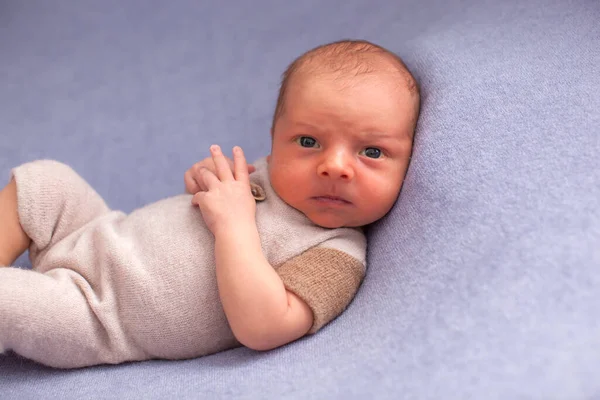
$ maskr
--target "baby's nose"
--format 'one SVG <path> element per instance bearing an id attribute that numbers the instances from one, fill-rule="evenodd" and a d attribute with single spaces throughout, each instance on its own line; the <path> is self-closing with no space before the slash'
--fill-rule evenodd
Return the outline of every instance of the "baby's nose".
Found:
<path id="1" fill-rule="evenodd" d="M 336 154 L 338 155 L 328 157 L 320 164 L 318 168 L 318 172 L 319 176 L 324 177 L 335 179 L 351 180 L 354 176 L 354 169 L 351 160 L 347 157 L 341 154 Z"/>

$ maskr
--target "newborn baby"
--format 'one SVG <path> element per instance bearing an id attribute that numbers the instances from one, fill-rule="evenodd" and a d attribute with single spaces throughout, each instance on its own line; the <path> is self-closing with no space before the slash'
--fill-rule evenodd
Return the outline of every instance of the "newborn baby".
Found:
<path id="1" fill-rule="evenodd" d="M 53 367 L 69 368 L 137 360 L 193 358 L 242 345 L 258 350 L 269 350 L 316 332 L 342 312 L 353 298 L 365 274 L 366 241 L 361 228 L 383 217 L 396 201 L 408 166 L 420 101 L 417 83 L 401 60 L 391 52 L 365 41 L 342 41 L 314 48 L 294 61 L 284 74 L 271 129 L 272 153 L 249 167 L 239 146 L 233 149 L 233 161 L 225 157 L 219 146 L 211 146 L 211 157 L 194 165 L 185 175 L 187 194 L 171 197 L 126 214 L 109 209 L 99 195 L 69 167 L 54 161 L 37 161 L 14 168 L 11 181 L 0 193 L 0 265 L 10 265 L 28 248 L 33 270 L 0 267 L 0 347 Z"/>

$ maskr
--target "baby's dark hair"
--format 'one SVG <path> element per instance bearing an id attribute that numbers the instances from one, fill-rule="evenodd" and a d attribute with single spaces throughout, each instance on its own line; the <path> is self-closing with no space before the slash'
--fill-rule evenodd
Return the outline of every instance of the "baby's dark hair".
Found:
<path id="1" fill-rule="evenodd" d="M 415 125 L 419 114 L 420 102 L 420 89 L 417 81 L 399 56 L 389 50 L 365 40 L 341 40 L 316 47 L 296 58 L 287 68 L 283 74 L 273 118 L 271 132 L 273 133 L 278 119 L 284 112 L 286 95 L 291 78 L 300 71 L 316 74 L 324 72 L 334 72 L 355 74 L 355 76 L 373 73 L 381 70 L 374 61 L 372 55 L 379 55 L 389 60 L 397 69 L 401 78 L 398 85 L 404 86 L 415 98 L 417 107 L 416 106 Z"/>

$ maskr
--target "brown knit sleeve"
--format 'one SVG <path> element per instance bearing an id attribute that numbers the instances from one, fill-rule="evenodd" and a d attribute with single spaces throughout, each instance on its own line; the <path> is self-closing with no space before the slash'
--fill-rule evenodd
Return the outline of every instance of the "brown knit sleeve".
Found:
<path id="1" fill-rule="evenodd" d="M 313 325 L 308 333 L 314 333 L 343 312 L 355 295 L 365 275 L 365 267 L 361 261 L 342 251 L 329 248 L 316 247 L 310 249 L 286 262 L 279 267 L 277 271 L 287 289 L 294 293 L 306 302 L 313 311 L 314 320 Z"/>

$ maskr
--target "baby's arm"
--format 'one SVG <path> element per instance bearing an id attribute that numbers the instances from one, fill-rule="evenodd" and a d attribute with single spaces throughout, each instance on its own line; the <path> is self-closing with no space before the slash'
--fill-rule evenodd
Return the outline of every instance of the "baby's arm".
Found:
<path id="1" fill-rule="evenodd" d="M 256 350 L 268 350 L 285 344 L 304 336 L 309 330 L 314 322 L 312 312 L 307 304 L 293 293 L 286 290 L 280 277 L 265 258 L 262 252 L 258 233 L 255 223 L 221 230 L 216 238 L 215 248 L 217 275 L 220 297 L 230 325 L 237 339 L 243 344 Z"/>
<path id="2" fill-rule="evenodd" d="M 221 301 L 230 326 L 238 341 L 248 347 L 258 350 L 267 350 L 283 345 L 299 338 L 307 333 L 313 324 L 313 314 L 308 305 L 293 293 L 286 290 L 282 280 L 263 255 L 259 236 L 255 220 L 255 201 L 250 192 L 248 169 L 241 148 L 234 149 L 234 176 L 228 163 L 218 146 L 212 146 L 211 151 L 215 167 L 216 175 L 207 169 L 202 169 L 199 173 L 207 189 L 196 194 L 193 199 L 193 203 L 199 205 L 205 221 L 215 237 L 216 272 Z"/>

